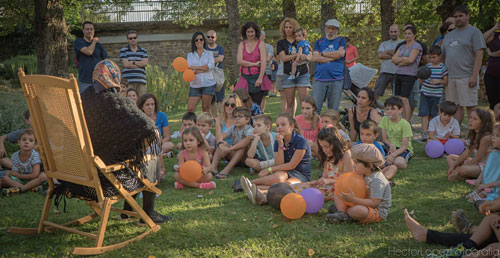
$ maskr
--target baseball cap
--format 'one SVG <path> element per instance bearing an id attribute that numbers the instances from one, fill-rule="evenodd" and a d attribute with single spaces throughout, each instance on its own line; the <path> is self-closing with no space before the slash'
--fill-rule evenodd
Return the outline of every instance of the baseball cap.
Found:
<path id="1" fill-rule="evenodd" d="M 338 28 L 340 28 L 340 24 L 338 20 L 334 19 L 330 19 L 324 24 L 327 26 L 334 26 Z"/>

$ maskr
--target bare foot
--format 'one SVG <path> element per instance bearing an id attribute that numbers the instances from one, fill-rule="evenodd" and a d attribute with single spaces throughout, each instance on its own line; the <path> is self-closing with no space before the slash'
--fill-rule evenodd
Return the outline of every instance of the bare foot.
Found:
<path id="1" fill-rule="evenodd" d="M 406 225 L 411 232 L 415 241 L 420 242 L 425 242 L 426 240 L 427 231 L 428 229 L 423 227 L 414 219 L 410 216 L 407 210 L 408 209 L 404 209 L 404 217 Z"/>

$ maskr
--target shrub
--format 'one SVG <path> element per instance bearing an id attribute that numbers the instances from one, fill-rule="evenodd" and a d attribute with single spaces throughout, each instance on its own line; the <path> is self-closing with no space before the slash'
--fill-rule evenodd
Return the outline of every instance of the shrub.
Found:
<path id="1" fill-rule="evenodd" d="M 16 88 L 20 88 L 18 77 L 18 68 L 22 66 L 22 68 L 26 74 L 31 74 L 36 73 L 37 69 L 37 59 L 35 55 L 18 55 L 7 60 L 3 63 L 4 67 L 4 75 L 6 80 L 12 80 L 11 84 Z"/>
<path id="2" fill-rule="evenodd" d="M 166 71 L 158 66 L 154 65 L 149 65 L 146 69 L 147 89 L 148 93 L 154 94 L 160 103 L 158 108 L 162 111 L 168 111 L 186 106 L 188 97 L 189 88 L 189 84 L 182 79 L 182 73 L 177 72 L 169 66 Z"/>
<path id="3" fill-rule="evenodd" d="M 23 94 L 19 92 L 10 92 L 0 91 L 0 135 L 4 135 L 12 131 L 23 128 L 26 128 L 27 126 L 24 121 L 24 113 L 27 109 L 27 107 Z M 5 140 L 5 146 L 8 152 L 11 153 L 17 150 L 17 146 L 8 144 Z"/>

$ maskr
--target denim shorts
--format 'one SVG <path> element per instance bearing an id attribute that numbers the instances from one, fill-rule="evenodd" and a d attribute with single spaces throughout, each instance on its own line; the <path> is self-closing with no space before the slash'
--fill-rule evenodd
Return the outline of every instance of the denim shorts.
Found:
<path id="1" fill-rule="evenodd" d="M 189 93 L 188 96 L 191 97 L 200 97 L 203 95 L 215 96 L 216 87 L 215 83 L 213 86 L 212 86 L 197 88 L 190 87 Z"/>
<path id="2" fill-rule="evenodd" d="M 311 87 L 310 76 L 310 74 L 308 73 L 295 77 L 297 78 L 293 80 L 289 80 L 288 77 L 291 75 L 285 74 L 283 77 L 283 87 L 284 89 L 288 88 L 301 87 Z"/>
<path id="3" fill-rule="evenodd" d="M 409 161 L 412 157 L 412 156 L 411 152 L 407 149 L 408 150 L 404 150 L 406 151 L 398 155 L 398 157 L 401 157 L 405 159 L 406 163 L 410 162 Z"/>
<path id="4" fill-rule="evenodd" d="M 426 116 L 435 117 L 438 113 L 438 106 L 440 99 L 439 97 L 425 96 L 427 95 L 421 94 L 420 97 L 419 113 L 418 116 Z"/>
<path id="5" fill-rule="evenodd" d="M 305 183 L 303 182 L 307 182 L 310 180 L 305 177 L 307 176 L 305 176 L 300 172 L 296 170 L 291 170 L 287 172 L 289 177 L 293 178 L 297 178 L 298 179 L 302 182 Z"/>
<path id="6" fill-rule="evenodd" d="M 215 98 L 212 99 L 212 103 L 217 102 L 217 103 L 222 102 L 225 96 L 225 87 L 223 86 L 220 91 L 216 92 L 215 94 Z"/>

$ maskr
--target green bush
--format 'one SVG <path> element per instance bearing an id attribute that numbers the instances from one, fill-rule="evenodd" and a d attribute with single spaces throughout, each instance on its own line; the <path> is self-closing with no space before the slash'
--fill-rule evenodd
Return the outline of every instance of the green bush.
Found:
<path id="1" fill-rule="evenodd" d="M 155 95 L 160 103 L 158 108 L 162 111 L 168 111 L 186 106 L 188 97 L 189 88 L 189 84 L 182 79 L 182 73 L 177 72 L 170 67 L 165 71 L 157 65 L 149 65 L 146 69 L 147 89 L 148 93 L 151 93 Z"/>
<path id="2" fill-rule="evenodd" d="M 8 92 L 0 91 L 0 135 L 3 135 L 12 131 L 22 128 L 26 127 L 24 120 L 24 113 L 27 109 L 26 102 L 22 93 L 18 92 Z"/>
<path id="3" fill-rule="evenodd" d="M 12 80 L 11 86 L 12 85 L 17 88 L 20 88 L 18 77 L 18 68 L 22 66 L 22 68 L 26 74 L 32 74 L 36 73 L 37 69 L 37 59 L 35 55 L 18 55 L 7 60 L 3 62 L 4 68 L 4 75 L 6 80 Z"/>

